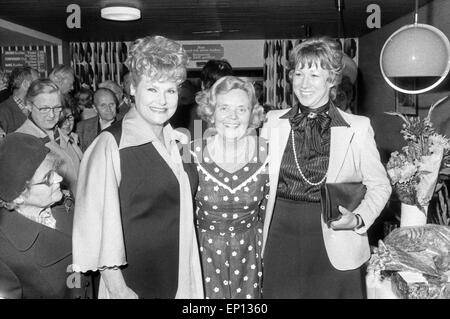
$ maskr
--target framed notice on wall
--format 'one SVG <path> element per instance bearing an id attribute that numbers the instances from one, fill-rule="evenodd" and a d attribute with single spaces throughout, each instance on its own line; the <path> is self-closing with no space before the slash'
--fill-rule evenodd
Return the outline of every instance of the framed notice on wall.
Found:
<path id="1" fill-rule="evenodd" d="M 221 44 L 183 44 L 183 48 L 186 52 L 189 58 L 190 67 L 202 68 L 208 60 L 215 59 L 220 59 L 224 58 L 224 46 Z"/>
<path id="2" fill-rule="evenodd" d="M 47 71 L 46 52 L 39 50 L 28 50 L 24 51 L 6 50 L 2 56 L 2 64 L 6 72 L 11 72 L 15 67 L 24 66 L 29 66 L 39 71 L 39 73 Z"/>
<path id="3" fill-rule="evenodd" d="M 0 66 L 9 74 L 15 67 L 26 66 L 32 67 L 38 71 L 42 77 L 47 77 L 51 70 L 56 64 L 61 63 L 58 52 L 58 46 L 36 46 L 33 45 L 29 46 L 4 46 L 0 47 Z"/>

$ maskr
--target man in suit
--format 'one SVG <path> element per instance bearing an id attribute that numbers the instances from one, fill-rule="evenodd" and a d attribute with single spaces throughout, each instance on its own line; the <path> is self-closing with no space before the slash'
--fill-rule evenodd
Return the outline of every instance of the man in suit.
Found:
<path id="1" fill-rule="evenodd" d="M 107 88 L 111 90 L 115 94 L 117 101 L 117 111 L 116 109 L 117 116 L 117 120 L 118 120 L 122 119 L 125 114 L 127 113 L 130 108 L 131 105 L 129 100 L 125 98 L 124 91 L 122 87 L 114 81 L 110 80 L 106 80 L 98 85 L 99 88 Z M 125 79 L 129 78 L 129 76 L 125 75 Z"/>
<path id="2" fill-rule="evenodd" d="M 0 104 L 0 129 L 7 134 L 13 132 L 23 124 L 27 118 L 29 111 L 24 102 L 25 95 L 31 83 L 35 80 L 39 78 L 39 73 L 35 70 L 29 67 L 18 67 L 12 70 L 10 80 L 10 84 L 13 94 L 6 100 Z"/>
<path id="3" fill-rule="evenodd" d="M 95 117 L 79 122 L 77 126 L 77 133 L 80 140 L 80 147 L 84 153 L 88 147 L 100 132 L 111 125 L 116 120 L 117 100 L 116 96 L 113 91 L 107 88 L 99 88 L 94 94 L 94 106 L 97 111 L 98 115 Z"/>

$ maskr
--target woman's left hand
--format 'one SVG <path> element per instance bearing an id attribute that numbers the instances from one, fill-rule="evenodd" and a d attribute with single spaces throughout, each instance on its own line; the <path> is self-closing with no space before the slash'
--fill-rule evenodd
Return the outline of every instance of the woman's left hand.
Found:
<path id="1" fill-rule="evenodd" d="M 342 214 L 341 218 L 339 220 L 333 221 L 330 225 L 332 229 L 337 230 L 352 230 L 357 226 L 358 220 L 355 214 L 345 208 L 341 206 L 338 206 L 339 210 Z"/>

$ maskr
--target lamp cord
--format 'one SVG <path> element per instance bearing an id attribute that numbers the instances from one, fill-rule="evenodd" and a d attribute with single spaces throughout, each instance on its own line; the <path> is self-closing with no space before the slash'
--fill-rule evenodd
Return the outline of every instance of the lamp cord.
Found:
<path id="1" fill-rule="evenodd" d="M 346 38 L 345 37 L 345 32 L 344 13 L 345 5 L 344 0 L 335 0 L 335 5 L 339 15 L 338 33 L 338 37 Z"/>
<path id="2" fill-rule="evenodd" d="M 418 0 L 415 0 L 415 9 L 414 20 L 414 24 L 417 24 L 418 22 Z"/>

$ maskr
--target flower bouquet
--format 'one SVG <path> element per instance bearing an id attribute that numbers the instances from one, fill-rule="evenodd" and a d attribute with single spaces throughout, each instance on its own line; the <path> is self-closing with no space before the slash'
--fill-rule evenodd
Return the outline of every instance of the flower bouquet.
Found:
<path id="1" fill-rule="evenodd" d="M 442 225 L 430 225 L 397 228 L 379 242 L 372 255 L 367 269 L 372 289 L 367 291 L 373 296 L 377 294 L 377 289 L 390 281 L 393 292 L 397 297 L 409 299 L 450 299 L 450 227 Z M 385 281 L 388 277 L 391 280 Z"/>
<path id="2" fill-rule="evenodd" d="M 448 97 L 444 97 L 432 105 L 428 113 L 427 117 L 422 120 L 420 118 L 408 117 L 396 112 L 386 112 L 387 114 L 399 116 L 404 122 L 401 132 L 407 145 L 402 148 L 402 152 L 396 151 L 392 153 L 387 166 L 387 173 L 394 191 L 402 203 L 408 205 L 417 207 L 423 214 L 426 221 L 427 207 L 433 195 L 444 154 L 450 149 L 450 140 L 446 137 L 435 132 L 432 124 L 430 118 L 432 112 L 435 107 Z"/>

